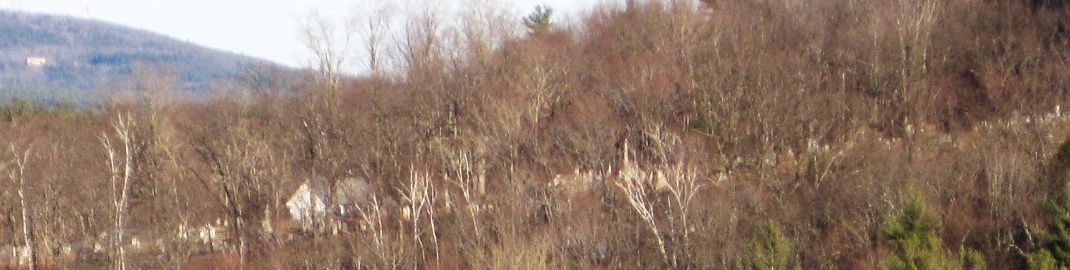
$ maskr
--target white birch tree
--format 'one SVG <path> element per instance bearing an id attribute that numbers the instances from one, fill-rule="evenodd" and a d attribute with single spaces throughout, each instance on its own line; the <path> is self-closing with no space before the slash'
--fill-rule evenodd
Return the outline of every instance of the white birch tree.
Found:
<path id="1" fill-rule="evenodd" d="M 119 114 L 113 124 L 113 130 L 118 141 L 117 146 L 106 132 L 100 136 L 101 143 L 105 149 L 112 193 L 112 201 L 114 208 L 114 217 L 115 235 L 113 244 L 116 251 L 115 270 L 126 270 L 124 241 L 125 235 L 125 223 L 129 194 L 130 179 L 133 172 L 132 156 L 134 151 L 133 137 L 131 131 L 134 124 L 132 118 L 127 115 Z"/>

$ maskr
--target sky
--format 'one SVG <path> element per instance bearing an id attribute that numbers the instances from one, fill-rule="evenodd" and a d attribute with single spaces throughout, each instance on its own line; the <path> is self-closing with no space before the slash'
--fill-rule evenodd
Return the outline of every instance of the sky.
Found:
<path id="1" fill-rule="evenodd" d="M 330 20 L 342 21 L 347 15 L 360 14 L 374 4 L 372 0 L 0 0 L 0 9 L 49 14 L 59 14 L 105 21 L 152 31 L 179 39 L 214 48 L 273 61 L 295 67 L 307 66 L 309 54 L 301 39 L 300 31 L 302 23 L 313 11 Z M 502 7 L 505 11 L 515 14 L 518 20 L 538 5 L 546 5 L 554 8 L 559 16 L 573 17 L 607 0 L 481 0 Z M 472 5 L 473 0 L 407 0 L 403 1 L 391 1 L 397 12 L 418 10 L 426 5 L 461 7 Z"/>

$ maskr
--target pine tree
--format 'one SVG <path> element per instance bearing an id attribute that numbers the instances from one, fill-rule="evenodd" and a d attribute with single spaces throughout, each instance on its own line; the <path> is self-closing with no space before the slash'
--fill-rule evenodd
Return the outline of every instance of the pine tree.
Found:
<path id="1" fill-rule="evenodd" d="M 1070 269 L 1070 184 L 1070 140 L 1066 140 L 1060 147 L 1049 167 L 1046 184 L 1051 188 L 1062 192 L 1052 199 L 1047 200 L 1045 204 L 1052 216 L 1050 227 L 1051 232 L 1042 232 L 1038 233 L 1042 249 L 1026 256 L 1031 269 L 1051 270 L 1056 269 Z"/>
<path id="2" fill-rule="evenodd" d="M 924 201 L 916 194 L 910 194 L 904 203 L 903 211 L 891 221 L 882 228 L 883 232 L 896 247 L 897 251 L 885 264 L 885 269 L 901 270 L 942 269 L 968 269 L 972 270 L 985 269 L 984 260 L 980 253 L 965 248 L 959 257 L 955 257 L 943 247 L 942 242 L 937 234 L 940 229 L 939 221 L 927 208 Z"/>
<path id="3" fill-rule="evenodd" d="M 527 28 L 534 34 L 540 34 L 545 32 L 549 30 L 553 25 L 551 18 L 553 14 L 554 10 L 546 6 L 539 5 L 535 7 L 535 10 L 531 13 L 524 19 L 524 23 Z"/>
<path id="4" fill-rule="evenodd" d="M 781 232 L 780 226 L 775 222 L 769 221 L 762 229 L 758 240 L 751 243 L 750 257 L 749 267 L 739 267 L 743 269 L 801 269 L 798 264 L 793 263 L 794 252 L 791 244 L 785 236 Z"/>

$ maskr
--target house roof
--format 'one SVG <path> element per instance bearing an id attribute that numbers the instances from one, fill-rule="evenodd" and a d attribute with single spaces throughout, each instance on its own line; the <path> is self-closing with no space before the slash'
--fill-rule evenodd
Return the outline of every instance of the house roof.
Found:
<path id="1" fill-rule="evenodd" d="M 367 181 L 361 178 L 348 177 L 343 179 L 336 184 L 334 196 L 335 204 L 355 204 L 367 199 L 370 187 Z M 313 197 L 319 200 L 325 200 L 327 192 L 323 184 L 326 181 L 315 181 L 307 180 L 290 196 L 290 201 L 302 197 L 300 193 L 305 192 L 310 192 Z"/>

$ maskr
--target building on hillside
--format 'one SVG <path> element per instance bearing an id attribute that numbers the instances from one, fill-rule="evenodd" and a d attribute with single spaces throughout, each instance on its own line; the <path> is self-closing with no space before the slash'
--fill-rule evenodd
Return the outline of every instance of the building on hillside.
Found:
<path id="1" fill-rule="evenodd" d="M 321 183 L 324 181 L 311 181 L 305 180 L 289 198 L 286 203 L 291 219 L 307 224 L 311 222 L 313 218 L 322 218 L 327 217 L 327 192 Z M 356 205 L 369 200 L 370 193 L 370 189 L 367 181 L 357 178 L 344 178 L 338 183 L 334 192 L 334 202 L 332 207 L 336 210 L 339 215 L 344 216 L 352 213 Z"/>
<path id="2" fill-rule="evenodd" d="M 47 64 L 48 62 L 47 58 L 41 57 L 30 57 L 26 58 L 26 63 L 27 67 L 32 67 L 30 68 L 37 67 L 41 67 Z"/>

